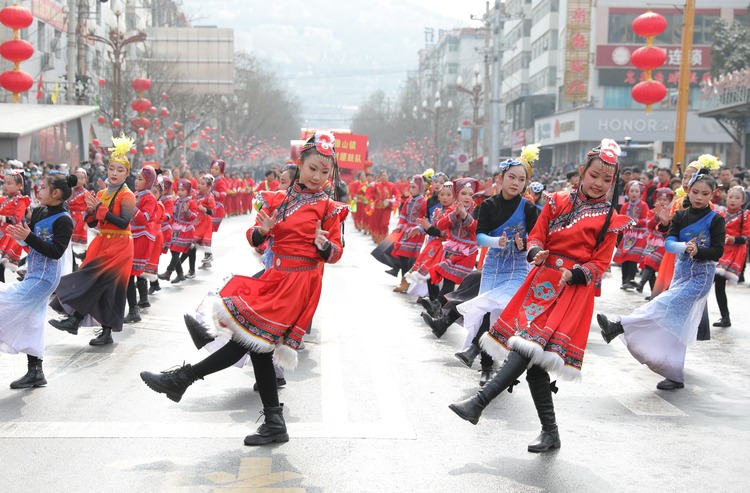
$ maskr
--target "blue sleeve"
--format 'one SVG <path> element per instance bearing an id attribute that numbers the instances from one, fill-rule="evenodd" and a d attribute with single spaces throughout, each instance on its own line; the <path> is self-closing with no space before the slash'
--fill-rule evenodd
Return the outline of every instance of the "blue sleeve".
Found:
<path id="1" fill-rule="evenodd" d="M 677 237 L 673 236 L 668 236 L 666 240 L 665 247 L 666 251 L 675 254 L 681 254 L 685 252 L 686 248 L 686 242 L 680 242 Z"/>
<path id="2" fill-rule="evenodd" d="M 498 248 L 498 237 L 493 237 L 488 235 L 484 233 L 477 233 L 477 241 L 478 245 L 486 247 L 494 248 Z"/>

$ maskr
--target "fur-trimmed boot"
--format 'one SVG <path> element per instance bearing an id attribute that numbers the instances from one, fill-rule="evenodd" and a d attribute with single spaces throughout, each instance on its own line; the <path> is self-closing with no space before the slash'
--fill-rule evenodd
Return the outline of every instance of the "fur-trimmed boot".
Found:
<path id="1" fill-rule="evenodd" d="M 211 334 L 207 326 L 199 322 L 192 316 L 186 313 L 183 318 L 187 329 L 190 336 L 197 349 L 200 349 L 210 342 L 216 339 Z"/>

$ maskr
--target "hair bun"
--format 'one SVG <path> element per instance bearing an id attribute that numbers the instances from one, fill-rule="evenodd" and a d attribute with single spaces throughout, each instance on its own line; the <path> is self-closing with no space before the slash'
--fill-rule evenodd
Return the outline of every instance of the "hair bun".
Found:
<path id="1" fill-rule="evenodd" d="M 74 187 L 78 184 L 78 179 L 76 175 L 75 174 L 72 174 L 68 175 L 66 180 L 69 187 L 73 188 Z"/>

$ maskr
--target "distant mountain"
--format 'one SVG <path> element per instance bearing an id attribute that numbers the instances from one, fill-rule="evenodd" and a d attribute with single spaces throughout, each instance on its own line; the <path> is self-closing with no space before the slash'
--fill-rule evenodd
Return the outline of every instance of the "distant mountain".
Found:
<path id="1" fill-rule="evenodd" d="M 379 88 L 395 96 L 408 71 L 418 69 L 418 51 L 425 45 L 425 28 L 434 28 L 436 38 L 439 30 L 470 25 L 469 14 L 473 5 L 467 6 L 465 20 L 439 14 L 412 1 L 382 0 L 321 0 L 317 1 L 281 0 L 262 2 L 255 0 L 183 0 L 184 8 L 195 25 L 210 25 L 233 28 L 235 32 L 235 49 L 253 52 L 260 61 L 277 74 L 279 79 L 305 103 L 302 112 L 305 126 L 346 127 L 357 105 Z M 469 3 L 482 8 L 484 3 L 474 0 Z"/>

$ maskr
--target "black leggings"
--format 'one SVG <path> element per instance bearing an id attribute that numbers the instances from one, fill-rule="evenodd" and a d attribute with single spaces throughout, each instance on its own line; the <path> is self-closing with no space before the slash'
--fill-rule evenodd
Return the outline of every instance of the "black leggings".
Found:
<path id="1" fill-rule="evenodd" d="M 130 276 L 127 288 L 127 299 L 128 305 L 131 310 L 135 309 L 137 305 L 136 277 L 137 276 Z"/>
<path id="2" fill-rule="evenodd" d="M 273 353 L 258 353 L 250 351 L 236 341 L 230 340 L 227 344 L 198 363 L 192 365 L 192 369 L 198 377 L 202 378 L 210 374 L 218 372 L 231 366 L 241 359 L 245 354 L 249 352 L 254 371 L 255 377 L 262 403 L 264 407 L 279 407 L 278 391 L 275 371 L 273 365 Z"/>
<path id="3" fill-rule="evenodd" d="M 183 276 L 183 272 L 182 265 L 180 259 L 180 253 L 171 250 L 172 258 L 168 267 L 168 271 L 175 271 L 179 276 Z"/>
<path id="4" fill-rule="evenodd" d="M 440 289 L 437 284 L 429 283 L 427 284 L 429 298 L 433 300 L 438 300 L 443 306 L 447 301 L 445 295 L 449 293 L 454 291 L 455 287 L 455 282 L 444 278 L 442 288 Z"/>
<path id="5" fill-rule="evenodd" d="M 715 275 L 714 279 L 715 285 L 715 293 L 720 312 L 722 318 L 729 318 L 728 301 L 726 293 L 726 278 L 722 276 Z"/>
<path id="6" fill-rule="evenodd" d="M 403 276 L 410 271 L 414 264 L 417 258 L 411 257 L 398 257 L 401 274 Z"/>
<path id="7" fill-rule="evenodd" d="M 622 283 L 624 284 L 627 282 L 634 280 L 638 270 L 637 262 L 631 261 L 625 261 L 622 265 Z"/>
<path id="8" fill-rule="evenodd" d="M 479 341 L 483 334 L 487 333 L 490 327 L 491 317 L 491 313 L 487 313 L 484 317 L 477 334 L 472 341 L 472 344 L 480 347 Z M 482 369 L 491 369 L 494 363 L 493 358 L 486 352 L 482 349 L 480 359 Z"/>
<path id="9" fill-rule="evenodd" d="M 189 268 L 190 272 L 194 272 L 196 263 L 196 248 L 192 248 L 187 252 L 182 254 L 179 259 L 181 265 L 185 259 L 189 259 Z"/>

